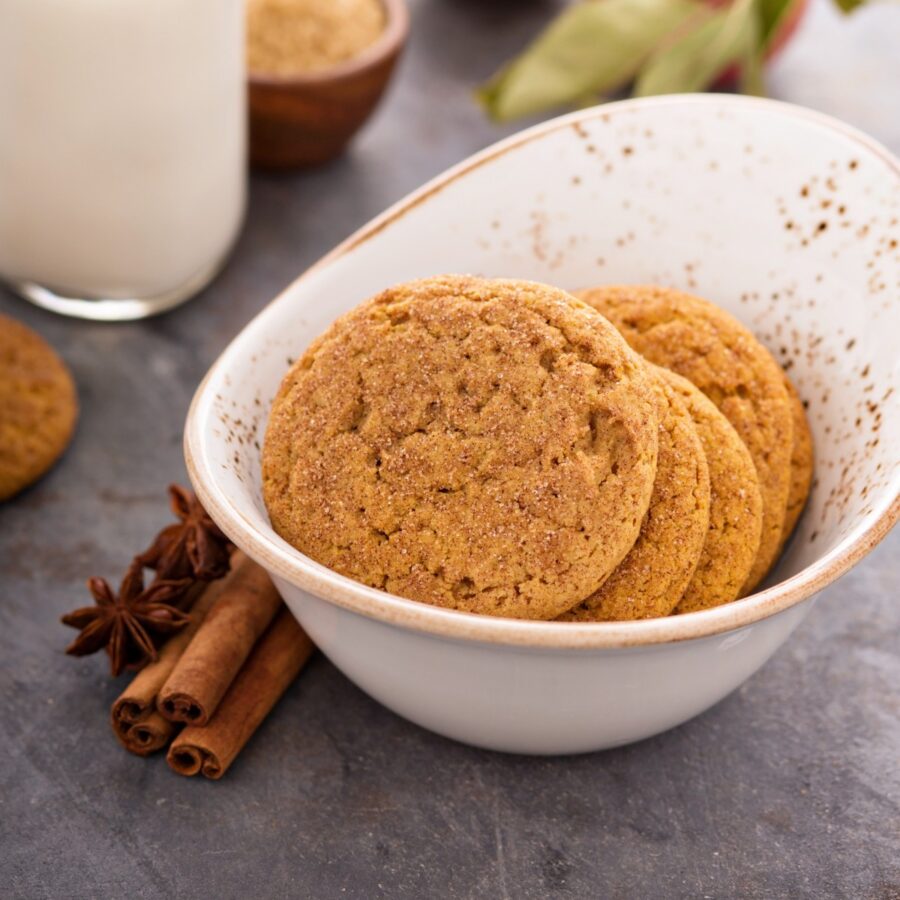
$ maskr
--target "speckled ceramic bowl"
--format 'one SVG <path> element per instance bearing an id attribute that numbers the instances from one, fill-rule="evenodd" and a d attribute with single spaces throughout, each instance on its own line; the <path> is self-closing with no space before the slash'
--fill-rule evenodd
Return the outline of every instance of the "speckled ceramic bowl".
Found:
<path id="1" fill-rule="evenodd" d="M 714 95 L 644 99 L 585 110 L 520 133 L 450 170 L 367 225 L 303 275 L 245 329 L 218 360 L 196 394 L 187 423 L 185 456 L 198 494 L 223 531 L 270 572 L 293 612 L 329 658 L 362 688 L 396 712 L 434 731 L 480 746 L 528 753 L 565 753 L 598 749 L 634 741 L 686 721 L 727 695 L 761 666 L 808 612 L 816 592 L 856 564 L 885 535 L 900 514 L 900 303 L 897 292 L 900 281 L 900 166 L 884 148 L 847 126 L 807 110 L 756 99 Z M 572 289 L 601 282 L 655 282 L 692 290 L 721 304 L 747 324 L 787 366 L 808 406 L 817 449 L 814 491 L 796 536 L 765 590 L 719 609 L 655 620 L 594 624 L 520 622 L 458 613 L 391 596 L 339 576 L 289 547 L 271 530 L 260 493 L 260 445 L 270 401 L 289 364 L 337 316 L 388 284 L 445 271 L 537 279 Z"/>

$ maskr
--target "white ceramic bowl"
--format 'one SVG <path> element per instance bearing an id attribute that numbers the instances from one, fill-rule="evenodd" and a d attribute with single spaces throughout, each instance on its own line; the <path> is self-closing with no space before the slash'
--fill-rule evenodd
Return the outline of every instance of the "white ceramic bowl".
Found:
<path id="1" fill-rule="evenodd" d="M 359 686 L 394 711 L 434 731 L 472 744 L 507 751 L 548 754 L 588 751 L 635 741 L 684 722 L 726 696 L 762 665 L 808 612 L 816 592 L 854 565 L 885 535 L 900 514 L 900 302 L 896 293 L 900 279 L 900 164 L 878 144 L 834 119 L 775 102 L 718 95 L 696 95 L 628 101 L 579 112 L 544 124 L 493 146 L 442 175 L 368 224 L 302 276 L 244 329 L 212 368 L 194 398 L 185 438 L 190 476 L 205 507 L 234 542 L 269 571 L 291 609 L 324 653 Z M 796 537 L 765 591 L 718 609 L 656 620 L 594 624 L 524 622 L 471 615 L 418 604 L 350 581 L 297 552 L 272 532 L 260 494 L 259 453 L 269 404 L 289 364 L 334 318 L 385 286 L 446 271 L 534 279 L 572 289 L 604 282 L 651 282 L 677 286 L 710 298 L 743 320 L 787 364 L 808 406 L 816 443 L 816 481 Z"/>

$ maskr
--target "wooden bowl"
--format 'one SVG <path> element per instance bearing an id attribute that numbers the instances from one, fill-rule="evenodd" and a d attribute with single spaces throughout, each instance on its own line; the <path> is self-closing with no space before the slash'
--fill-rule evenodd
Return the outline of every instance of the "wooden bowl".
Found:
<path id="1" fill-rule="evenodd" d="M 266 75 L 250 72 L 248 78 L 250 126 L 249 141 L 250 160 L 253 165 L 266 168 L 287 168 L 317 165 L 338 156 L 369 116 L 382 96 L 407 37 L 409 28 L 409 14 L 404 0 L 382 0 L 387 19 L 384 30 L 376 41 L 352 59 L 323 71 L 284 76 Z"/>

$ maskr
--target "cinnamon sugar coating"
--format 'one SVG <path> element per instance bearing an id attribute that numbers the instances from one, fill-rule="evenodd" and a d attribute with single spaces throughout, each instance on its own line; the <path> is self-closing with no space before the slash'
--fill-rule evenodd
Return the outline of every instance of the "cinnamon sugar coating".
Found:
<path id="1" fill-rule="evenodd" d="M 603 317 L 558 289 L 529 282 L 446 276 L 399 285 L 379 294 L 342 317 L 309 348 L 284 379 L 271 412 L 263 454 L 263 493 L 273 526 L 284 539 L 315 560 L 365 584 L 412 599 L 464 611 L 532 619 L 553 619 L 596 591 L 637 539 L 653 488 L 658 444 L 655 393 L 645 365 Z"/>

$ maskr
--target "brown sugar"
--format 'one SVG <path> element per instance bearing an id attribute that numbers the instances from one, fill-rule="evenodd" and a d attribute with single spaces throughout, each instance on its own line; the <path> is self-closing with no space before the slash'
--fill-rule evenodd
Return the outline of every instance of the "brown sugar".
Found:
<path id="1" fill-rule="evenodd" d="M 251 72 L 278 75 L 286 75 L 322 71 L 354 57 L 377 40 L 385 26 L 385 10 L 380 0 L 247 0 L 247 64 Z"/>

